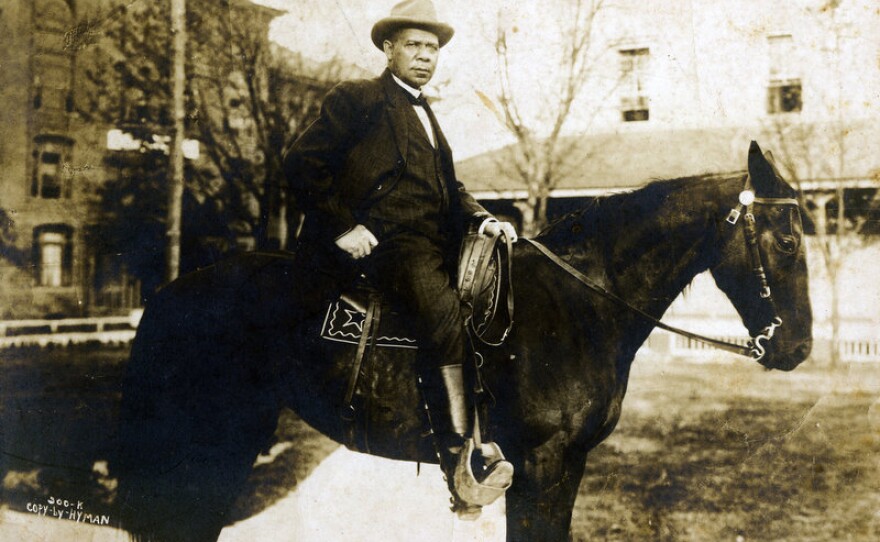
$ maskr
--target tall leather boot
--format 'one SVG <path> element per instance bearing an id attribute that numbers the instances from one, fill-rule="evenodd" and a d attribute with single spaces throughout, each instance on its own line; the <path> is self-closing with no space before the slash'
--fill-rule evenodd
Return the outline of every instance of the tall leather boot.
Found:
<path id="1" fill-rule="evenodd" d="M 442 471 L 445 475 L 450 490 L 455 496 L 454 479 L 454 472 L 459 460 L 459 455 L 466 439 L 470 436 L 472 423 L 471 416 L 473 409 L 465 384 L 462 364 L 457 364 L 432 369 L 422 376 L 423 392 L 427 406 Z"/>
<path id="2" fill-rule="evenodd" d="M 452 365 L 438 368 L 422 376 L 423 390 L 434 435 L 441 468 L 445 476 L 452 498 L 453 510 L 461 519 L 472 520 L 479 516 L 482 506 L 489 504 L 499 497 L 512 484 L 513 466 L 505 460 L 498 445 L 491 444 L 492 456 L 484 454 L 485 447 L 475 451 L 471 436 L 473 424 L 471 417 L 473 412 L 472 398 L 466 388 L 462 365 Z M 460 456 L 463 450 L 467 451 L 470 461 L 462 462 Z"/>

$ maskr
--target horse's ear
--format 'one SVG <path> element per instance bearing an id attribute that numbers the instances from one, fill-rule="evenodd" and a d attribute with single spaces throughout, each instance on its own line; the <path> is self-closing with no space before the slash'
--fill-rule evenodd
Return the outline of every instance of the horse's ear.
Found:
<path id="1" fill-rule="evenodd" d="M 749 149 L 748 162 L 748 169 L 752 184 L 758 194 L 764 194 L 773 192 L 777 184 L 777 175 L 771 161 L 773 156 L 769 152 L 765 155 L 756 141 L 752 141 Z"/>

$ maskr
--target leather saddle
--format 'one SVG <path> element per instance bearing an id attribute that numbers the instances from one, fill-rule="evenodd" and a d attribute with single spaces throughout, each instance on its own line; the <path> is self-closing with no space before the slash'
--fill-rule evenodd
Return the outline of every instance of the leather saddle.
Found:
<path id="1" fill-rule="evenodd" d="M 510 241 L 502 248 L 497 238 L 474 234 L 466 236 L 463 242 L 458 265 L 457 287 L 470 333 L 476 339 L 486 344 L 497 346 L 503 342 L 509 332 L 513 322 L 513 293 L 510 281 Z M 365 338 L 365 345 L 373 347 L 418 348 L 417 340 L 408 327 L 405 317 L 388 305 L 379 291 L 365 280 L 361 280 L 346 288 L 339 297 L 328 305 L 321 331 L 321 337 L 326 340 L 354 344 L 361 342 L 365 330 L 371 330 L 376 337 L 369 336 Z M 499 311 L 506 297 L 505 315 L 501 318 Z"/>

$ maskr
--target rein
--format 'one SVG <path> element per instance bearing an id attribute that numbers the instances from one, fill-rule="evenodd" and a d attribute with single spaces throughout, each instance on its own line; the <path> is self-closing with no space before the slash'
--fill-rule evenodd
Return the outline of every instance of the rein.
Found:
<path id="1" fill-rule="evenodd" d="M 599 285 L 592 281 L 584 274 L 572 266 L 538 241 L 531 239 L 525 239 L 539 250 L 553 262 L 591 290 L 623 306 L 655 324 L 659 328 L 696 340 L 703 342 L 724 350 L 743 355 L 749 355 L 750 349 L 740 345 L 723 341 L 694 333 L 666 324 Z"/>
<path id="2" fill-rule="evenodd" d="M 768 303 L 773 315 L 770 322 L 757 336 L 752 338 L 748 346 L 744 346 L 691 332 L 663 323 L 657 318 L 640 309 L 593 281 L 538 241 L 531 239 L 525 239 L 553 262 L 591 290 L 623 306 L 662 329 L 690 339 L 696 340 L 720 349 L 759 360 L 766 354 L 765 344 L 771 340 L 777 328 L 783 324 L 777 312 L 772 297 L 758 243 L 758 237 L 753 208 L 754 204 L 777 205 L 799 205 L 795 198 L 757 198 L 751 186 L 751 179 L 747 175 L 744 188 L 739 197 L 739 204 L 731 210 L 726 219 L 729 224 L 735 225 L 745 210 L 744 230 L 746 243 L 753 274 L 758 280 L 760 287 L 759 297 Z"/>

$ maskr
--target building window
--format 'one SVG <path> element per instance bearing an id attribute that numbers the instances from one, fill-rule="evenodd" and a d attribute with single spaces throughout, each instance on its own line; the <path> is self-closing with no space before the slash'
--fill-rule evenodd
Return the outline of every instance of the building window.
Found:
<path id="1" fill-rule="evenodd" d="M 44 225 L 34 229 L 34 261 L 37 274 L 37 281 L 39 286 L 48 287 L 61 287 L 70 285 L 72 270 L 72 229 L 65 225 Z"/>
<path id="2" fill-rule="evenodd" d="M 36 141 L 36 147 L 33 154 L 35 160 L 33 177 L 31 183 L 31 195 L 35 197 L 50 199 L 69 198 L 71 194 L 70 179 L 64 172 L 64 164 L 69 162 L 69 156 L 72 145 L 72 141 L 67 138 L 48 136 L 37 136 Z"/>
<path id="3" fill-rule="evenodd" d="M 648 64 L 650 57 L 649 48 L 630 48 L 619 50 L 619 55 L 621 74 L 621 113 L 623 122 L 644 121 L 649 120 L 649 113 L 648 98 L 646 94 L 646 85 Z"/>
<path id="4" fill-rule="evenodd" d="M 796 53 L 792 36 L 788 34 L 768 36 L 769 73 L 767 109 L 769 114 L 775 114 L 797 112 L 801 111 L 803 106 L 802 95 L 802 85 L 799 73 L 795 61 Z"/>
<path id="5" fill-rule="evenodd" d="M 791 112 L 799 112 L 802 108 L 802 89 L 800 80 L 789 80 L 785 81 L 771 81 L 768 90 L 768 113 L 773 114 Z"/>
<path id="6" fill-rule="evenodd" d="M 40 157 L 39 173 L 40 177 L 39 182 L 40 186 L 39 193 L 40 197 L 50 199 L 57 199 L 61 197 L 62 191 L 60 175 L 59 169 L 61 161 L 61 157 L 58 153 L 48 152 L 43 152 Z"/>

